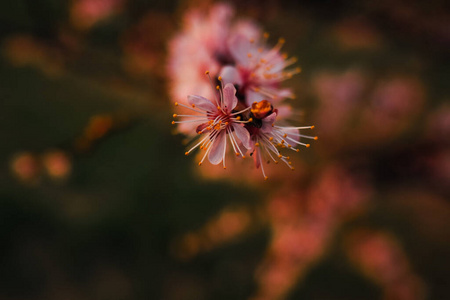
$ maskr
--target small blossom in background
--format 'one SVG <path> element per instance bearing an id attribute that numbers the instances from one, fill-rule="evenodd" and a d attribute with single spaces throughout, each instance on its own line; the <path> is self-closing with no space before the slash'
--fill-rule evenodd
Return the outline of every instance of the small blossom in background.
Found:
<path id="1" fill-rule="evenodd" d="M 119 12 L 122 8 L 126 0 L 73 0 L 70 12 L 71 21 L 74 26 L 75 27 L 82 30 L 86 30 L 90 28 L 99 22 Z"/>
<path id="2" fill-rule="evenodd" d="M 383 290 L 383 299 L 388 300 L 419 300 L 426 299 L 424 285 L 420 278 L 413 272 L 406 256 L 396 239 L 390 235 L 383 232 L 372 231 L 368 230 L 360 230 L 350 233 L 347 238 L 345 250 L 346 250 L 349 260 L 367 276 L 381 286 Z"/>

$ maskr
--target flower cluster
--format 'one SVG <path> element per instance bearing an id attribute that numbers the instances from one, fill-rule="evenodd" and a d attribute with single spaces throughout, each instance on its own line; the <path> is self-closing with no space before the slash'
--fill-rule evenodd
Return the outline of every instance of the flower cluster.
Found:
<path id="1" fill-rule="evenodd" d="M 317 139 L 317 137 L 303 134 L 299 130 L 311 129 L 315 126 L 292 127 L 284 125 L 283 120 L 288 114 L 290 107 L 282 101 L 287 98 L 294 98 L 292 91 L 281 86 L 282 82 L 300 72 L 300 68 L 290 68 L 297 61 L 280 52 L 285 39 L 280 39 L 274 47 L 267 46 L 268 33 L 262 34 L 258 27 L 249 21 L 240 21 L 232 25 L 231 19 L 233 12 L 229 6 L 220 4 L 213 7 L 207 15 L 196 10 L 188 13 L 185 21 L 186 27 L 182 33 L 174 38 L 170 44 L 169 74 L 181 74 L 185 76 L 171 75 L 171 92 L 180 113 L 174 114 L 173 124 L 178 124 L 178 131 L 191 136 L 195 133 L 194 144 L 186 153 L 187 155 L 197 148 L 205 151 L 198 165 L 202 165 L 207 156 L 212 165 L 222 164 L 226 168 L 225 160 L 228 146 L 239 157 L 244 158 L 248 155 L 253 157 L 256 167 L 261 169 L 264 179 L 268 178 L 264 169 L 264 162 L 283 162 L 292 170 L 290 158 L 281 152 L 283 148 L 299 152 L 299 146 L 310 147 L 302 139 Z M 183 99 L 187 96 L 187 102 Z"/>

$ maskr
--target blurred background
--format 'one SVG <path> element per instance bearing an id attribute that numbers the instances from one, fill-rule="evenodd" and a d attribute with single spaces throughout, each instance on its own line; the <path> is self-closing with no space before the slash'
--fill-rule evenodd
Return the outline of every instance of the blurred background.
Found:
<path id="1" fill-rule="evenodd" d="M 450 9 L 448 1 L 295 1 L 255 0 L 229 2 L 236 7 L 236 18 L 251 18 L 271 34 L 270 43 L 284 36 L 286 52 L 298 58 L 302 73 L 287 81 L 285 86 L 293 88 L 297 96 L 290 104 L 300 111 L 297 125 L 315 125 L 318 138 L 309 149 L 291 155 L 296 166 L 294 174 L 282 165 L 270 169 L 270 181 L 264 182 L 258 171 L 242 173 L 239 166 L 225 170 L 207 167 L 200 170 L 192 158 L 184 156 L 183 137 L 174 131 L 166 70 L 168 41 L 183 27 L 183 15 L 192 8 L 209 9 L 213 1 L 106 0 L 4 0 L 0 2 L 0 186 L 0 299 L 298 299 L 450 299 L 450 33 Z M 253 169 L 250 161 L 241 168 Z"/>

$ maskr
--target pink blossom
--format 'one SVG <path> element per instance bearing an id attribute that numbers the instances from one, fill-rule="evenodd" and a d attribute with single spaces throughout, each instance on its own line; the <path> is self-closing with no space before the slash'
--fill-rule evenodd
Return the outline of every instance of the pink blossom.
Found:
<path id="1" fill-rule="evenodd" d="M 200 135 L 207 133 L 204 137 L 189 150 L 184 154 L 188 155 L 192 151 L 198 147 L 206 152 L 199 164 L 200 166 L 207 156 L 212 165 L 216 165 L 223 161 L 223 167 L 226 168 L 225 163 L 225 157 L 227 145 L 227 135 L 237 156 L 241 155 L 245 158 L 242 146 L 250 149 L 250 137 L 248 131 L 242 126 L 247 121 L 242 121 L 239 115 L 244 111 L 232 112 L 237 105 L 236 90 L 232 84 L 228 84 L 219 90 L 219 97 L 216 97 L 216 105 L 209 100 L 201 96 L 191 95 L 187 97 L 190 106 L 176 103 L 175 105 L 187 108 L 197 113 L 196 115 L 179 115 L 175 114 L 174 117 L 184 117 L 188 120 L 177 121 L 173 121 L 172 124 L 181 123 L 193 123 L 197 125 L 196 132 Z"/>
<path id="2" fill-rule="evenodd" d="M 238 85 L 240 94 L 242 94 L 247 105 L 251 105 L 254 101 L 260 101 L 266 99 L 278 102 L 285 98 L 295 98 L 290 89 L 284 89 L 280 87 L 281 83 L 285 80 L 290 78 L 295 74 L 300 72 L 300 68 L 295 68 L 289 71 L 285 69 L 296 62 L 296 58 L 287 59 L 287 55 L 280 53 L 280 49 L 284 43 L 284 39 L 279 39 L 278 43 L 271 50 L 265 45 L 268 35 L 264 33 L 263 40 L 256 37 L 250 37 L 240 34 L 236 34 L 230 38 L 228 46 L 231 54 L 235 62 L 234 66 L 230 65 L 224 66 L 221 71 L 221 75 L 225 82 L 231 82 Z"/>
<path id="3" fill-rule="evenodd" d="M 272 104 L 266 100 L 258 102 L 254 102 L 251 107 L 251 118 L 252 122 L 246 124 L 246 128 L 250 133 L 250 142 L 256 167 L 261 168 L 264 178 L 268 179 L 264 170 L 263 163 L 273 161 L 276 165 L 280 159 L 292 170 L 295 168 L 291 166 L 290 157 L 281 154 L 279 148 L 287 148 L 299 152 L 298 145 L 308 147 L 311 145 L 301 142 L 300 138 L 318 139 L 316 137 L 300 134 L 299 129 L 311 129 L 315 126 L 293 127 L 286 127 L 275 125 L 276 118 L 278 114 L 278 110 L 273 108 Z"/>

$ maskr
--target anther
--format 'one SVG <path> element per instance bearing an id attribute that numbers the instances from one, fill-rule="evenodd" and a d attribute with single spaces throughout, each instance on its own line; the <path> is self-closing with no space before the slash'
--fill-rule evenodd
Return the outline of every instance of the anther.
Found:
<path id="1" fill-rule="evenodd" d="M 209 75 L 209 71 L 207 71 L 206 70 L 205 75 Z"/>
<path id="2" fill-rule="evenodd" d="M 280 154 L 277 156 L 280 158 L 282 158 L 282 155 Z"/>
<path id="3" fill-rule="evenodd" d="M 269 33 L 265 32 L 263 35 L 263 36 L 266 40 L 269 36 Z"/>
<path id="4" fill-rule="evenodd" d="M 202 162 L 199 162 L 198 165 L 201 166 Z"/>
<path id="5" fill-rule="evenodd" d="M 222 81 L 222 77 L 220 75 L 218 78 L 219 81 Z"/>
<path id="6" fill-rule="evenodd" d="M 220 90 L 220 86 L 218 84 L 216 87 L 217 90 Z"/>
<path id="7" fill-rule="evenodd" d="M 316 136 L 315 135 L 314 140 L 318 140 L 318 136 Z"/>
<path id="8" fill-rule="evenodd" d="M 269 141 L 273 141 L 273 137 L 271 137 L 270 136 Z"/>
<path id="9" fill-rule="evenodd" d="M 192 107 L 195 108 L 195 104 L 192 104 Z"/>
<path id="10" fill-rule="evenodd" d="M 258 147 L 261 145 L 259 143 L 255 143 L 255 146 Z"/>
<path id="11" fill-rule="evenodd" d="M 185 152 L 186 157 L 188 154 L 189 156 L 189 152 Z"/>
<path id="12" fill-rule="evenodd" d="M 266 175 L 264 178 L 265 181 L 269 179 L 268 178 Z"/>
<path id="13" fill-rule="evenodd" d="M 239 156 L 241 154 L 237 152 L 236 151 L 236 156 Z"/>
<path id="14" fill-rule="evenodd" d="M 316 127 L 314 125 L 310 127 L 310 129 L 314 129 Z"/>
<path id="15" fill-rule="evenodd" d="M 251 58 L 253 56 L 251 55 L 253 54 L 249 53 L 247 54 L 248 58 Z"/>
<path id="16" fill-rule="evenodd" d="M 172 123 L 173 126 L 175 123 L 175 121 L 170 122 Z"/>
<path id="17" fill-rule="evenodd" d="M 173 114 L 173 118 L 176 118 L 177 116 L 177 114 Z"/>
<path id="18" fill-rule="evenodd" d="M 175 102 L 174 105 L 177 106 L 178 106 L 178 102 Z"/>
<path id="19" fill-rule="evenodd" d="M 306 147 L 309 148 L 310 146 L 310 144 L 306 144 Z"/>
<path id="20" fill-rule="evenodd" d="M 249 118 L 248 121 L 248 122 L 252 122 L 253 120 L 253 118 Z"/>

